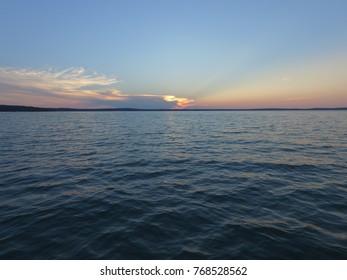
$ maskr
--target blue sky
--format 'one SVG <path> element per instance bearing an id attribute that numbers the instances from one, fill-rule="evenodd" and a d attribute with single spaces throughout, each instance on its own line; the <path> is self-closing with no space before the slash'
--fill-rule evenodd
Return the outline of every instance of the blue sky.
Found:
<path id="1" fill-rule="evenodd" d="M 307 107 L 324 107 L 347 106 L 347 86 L 345 77 L 347 73 L 347 1 L 332 0 L 328 1 L 311 0 L 293 1 L 195 1 L 191 0 L 121 1 L 34 1 L 0 0 L 0 103 L 54 107 L 58 106 L 85 107 L 153 107 L 168 108 L 184 106 L 202 108 Z M 164 96 L 176 96 L 177 100 L 166 101 Z M 178 98 L 186 98 L 187 102 L 178 105 Z M 64 81 L 61 85 L 59 73 L 64 73 Z M 70 78 L 75 80 L 74 86 L 66 82 Z M 84 87 L 88 76 L 92 81 Z M 98 83 L 103 78 L 109 81 Z"/>

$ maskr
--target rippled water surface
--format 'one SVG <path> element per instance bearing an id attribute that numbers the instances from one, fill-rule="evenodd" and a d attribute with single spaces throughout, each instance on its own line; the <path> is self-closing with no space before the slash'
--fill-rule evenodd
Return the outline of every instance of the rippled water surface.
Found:
<path id="1" fill-rule="evenodd" d="M 0 113 L 0 258 L 6 259 L 347 259 L 347 111 L 275 111 L 252 112 L 54 112 L 32 113 Z"/>

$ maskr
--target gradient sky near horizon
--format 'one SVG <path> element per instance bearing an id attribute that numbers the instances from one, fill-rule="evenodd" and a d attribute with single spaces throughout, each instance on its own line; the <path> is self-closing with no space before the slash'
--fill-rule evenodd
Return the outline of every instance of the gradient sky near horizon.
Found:
<path id="1" fill-rule="evenodd" d="M 23 105 L 50 107 L 97 108 L 101 107 L 166 108 L 259 108 L 269 107 L 290 108 L 329 107 L 347 107 L 347 0 L 299 0 L 286 1 L 264 0 L 146 0 L 110 1 L 72 0 L 38 1 L 0 0 L 0 104 Z"/>

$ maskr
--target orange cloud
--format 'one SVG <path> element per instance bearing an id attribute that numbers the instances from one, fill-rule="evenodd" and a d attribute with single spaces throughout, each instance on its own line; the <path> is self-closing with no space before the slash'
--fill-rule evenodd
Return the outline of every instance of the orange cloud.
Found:
<path id="1" fill-rule="evenodd" d="M 163 99 L 168 102 L 176 102 L 176 105 L 172 108 L 175 109 L 183 109 L 189 106 L 191 106 L 194 101 L 193 99 L 187 98 L 180 98 L 173 96 L 165 95 L 167 96 L 163 96 Z"/>

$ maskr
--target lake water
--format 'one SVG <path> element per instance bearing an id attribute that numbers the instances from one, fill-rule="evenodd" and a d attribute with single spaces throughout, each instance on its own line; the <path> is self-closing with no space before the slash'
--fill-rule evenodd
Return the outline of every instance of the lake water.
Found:
<path id="1" fill-rule="evenodd" d="M 246 112 L 72 112 L 0 113 L 0 259 L 347 259 L 347 111 L 250 111 Z"/>

